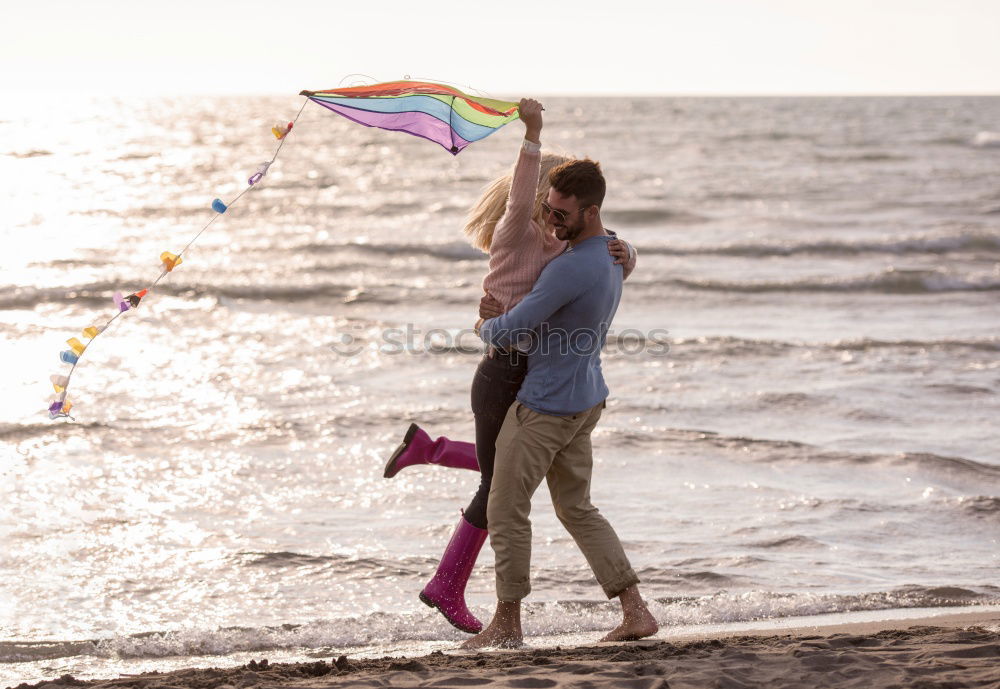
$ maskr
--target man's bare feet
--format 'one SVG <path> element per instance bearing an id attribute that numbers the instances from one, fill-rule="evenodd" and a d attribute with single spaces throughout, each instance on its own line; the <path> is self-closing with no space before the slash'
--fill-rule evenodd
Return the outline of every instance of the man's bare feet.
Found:
<path id="1" fill-rule="evenodd" d="M 651 614 L 647 611 L 645 615 L 633 619 L 626 618 L 620 625 L 599 640 L 603 642 L 614 641 L 628 641 L 635 640 L 652 636 L 658 632 L 658 624 Z"/>
<path id="2" fill-rule="evenodd" d="M 650 612 L 639 594 L 637 586 L 633 585 L 618 595 L 622 605 L 623 615 L 623 620 L 621 624 L 602 638 L 601 642 L 635 640 L 648 637 L 658 633 L 658 624 Z"/>
<path id="3" fill-rule="evenodd" d="M 472 649 L 489 647 L 510 648 L 516 648 L 523 645 L 523 635 L 520 620 L 520 602 L 512 602 L 498 601 L 497 610 L 490 624 L 479 634 L 467 640 L 460 647 L 464 649 Z"/>

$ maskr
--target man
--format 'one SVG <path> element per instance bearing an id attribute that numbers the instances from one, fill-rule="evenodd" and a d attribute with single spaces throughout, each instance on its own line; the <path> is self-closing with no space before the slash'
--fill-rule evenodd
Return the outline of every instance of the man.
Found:
<path id="1" fill-rule="evenodd" d="M 545 267 L 531 292 L 509 313 L 478 322 L 476 328 L 483 340 L 494 347 L 528 349 L 528 372 L 496 442 L 495 470 L 487 508 L 488 531 L 495 554 L 498 604 L 494 618 L 484 631 L 465 642 L 463 648 L 521 645 L 520 601 L 530 593 L 531 497 L 545 477 L 557 515 L 581 549 L 607 596 L 620 599 L 624 620 L 601 641 L 636 639 L 654 635 L 659 627 L 637 591 L 638 580 L 613 529 L 589 501 L 593 459 L 590 436 L 601 415 L 608 392 L 601 373 L 600 351 L 621 297 L 623 269 L 610 258 L 606 243 L 614 238 L 603 228 L 600 212 L 607 186 L 598 164 L 589 160 L 573 160 L 554 169 L 550 175 L 551 188 L 543 208 L 558 238 L 569 243 L 568 249 Z"/>

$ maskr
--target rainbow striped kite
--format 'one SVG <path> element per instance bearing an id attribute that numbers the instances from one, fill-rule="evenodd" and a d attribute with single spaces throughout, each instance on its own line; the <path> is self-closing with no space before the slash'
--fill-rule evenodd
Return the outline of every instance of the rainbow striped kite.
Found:
<path id="1" fill-rule="evenodd" d="M 484 138 L 520 115 L 516 103 L 472 96 L 449 86 L 429 82 L 411 81 L 396 81 L 362 86 L 322 91 L 302 91 L 301 95 L 351 120 L 366 126 L 410 133 L 437 143 L 456 155 L 470 143 Z"/>

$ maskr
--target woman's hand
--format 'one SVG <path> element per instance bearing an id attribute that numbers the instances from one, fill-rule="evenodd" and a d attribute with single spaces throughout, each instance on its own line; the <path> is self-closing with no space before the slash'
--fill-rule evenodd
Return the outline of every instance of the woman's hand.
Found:
<path id="1" fill-rule="evenodd" d="M 519 115 L 526 128 L 525 139 L 534 143 L 540 143 L 540 132 L 543 126 L 542 110 L 544 109 L 539 101 L 533 99 L 522 98 L 519 103 Z"/>
<path id="2" fill-rule="evenodd" d="M 504 313 L 502 304 L 487 292 L 481 299 L 479 307 L 479 314 L 482 319 L 488 319 L 498 317 Z"/>
<path id="3" fill-rule="evenodd" d="M 613 239 L 608 242 L 608 249 L 610 254 L 617 260 L 613 261 L 615 265 L 624 264 L 628 262 L 630 258 L 630 252 L 628 246 L 624 241 L 617 239 Z"/>

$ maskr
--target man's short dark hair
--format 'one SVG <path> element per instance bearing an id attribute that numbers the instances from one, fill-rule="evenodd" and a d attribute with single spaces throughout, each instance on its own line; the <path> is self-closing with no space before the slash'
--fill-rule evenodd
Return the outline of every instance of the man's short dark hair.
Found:
<path id="1" fill-rule="evenodd" d="M 558 166 L 549 173 L 549 182 L 552 188 L 564 196 L 575 196 L 583 206 L 597 205 L 599 208 L 603 202 L 606 191 L 606 183 L 598 162 L 588 159 L 570 160 Z"/>

